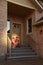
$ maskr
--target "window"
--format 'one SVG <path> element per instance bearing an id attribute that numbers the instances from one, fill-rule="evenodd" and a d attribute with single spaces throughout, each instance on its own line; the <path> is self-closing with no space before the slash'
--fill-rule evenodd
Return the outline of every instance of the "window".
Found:
<path id="1" fill-rule="evenodd" d="M 7 20 L 7 32 L 10 33 L 10 20 Z"/>
<path id="2" fill-rule="evenodd" d="M 32 31 L 32 18 L 30 18 L 29 20 L 28 18 L 27 25 L 27 34 L 31 33 Z"/>

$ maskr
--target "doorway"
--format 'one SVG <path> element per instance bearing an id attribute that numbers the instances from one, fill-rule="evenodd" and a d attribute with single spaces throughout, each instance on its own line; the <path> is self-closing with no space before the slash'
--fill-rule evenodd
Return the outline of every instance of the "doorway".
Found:
<path id="1" fill-rule="evenodd" d="M 22 31 L 23 33 L 23 28 L 21 27 L 23 27 L 21 23 L 14 22 L 12 27 L 12 31 L 11 36 L 12 39 L 18 37 L 19 39 L 19 45 L 22 45 L 23 41 L 23 35 Z M 12 43 L 11 46 L 12 48 Z"/>

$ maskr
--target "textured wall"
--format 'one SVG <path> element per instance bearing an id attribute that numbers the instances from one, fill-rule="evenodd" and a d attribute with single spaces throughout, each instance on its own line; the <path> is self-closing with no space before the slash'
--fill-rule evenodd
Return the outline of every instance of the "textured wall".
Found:
<path id="1" fill-rule="evenodd" d="M 43 25 L 42 27 L 42 25 L 40 26 L 32 26 L 32 33 L 28 35 L 26 33 L 26 21 L 30 18 L 32 17 L 32 24 L 34 24 L 39 18 L 43 16 L 43 11 L 42 13 L 37 10 L 36 11 L 31 14 L 31 15 L 26 17 L 25 20 L 23 17 L 22 21 L 20 19 L 20 18 L 12 16 L 14 17 L 10 18 L 11 22 L 12 25 L 12 22 L 15 22 L 13 21 L 17 22 L 22 22 L 23 25 L 23 34 L 22 32 L 23 36 L 23 43 L 25 44 L 29 44 L 42 58 L 43 56 L 43 31 L 42 32 L 40 35 L 40 30 L 43 30 Z M 16 1 L 14 2 L 14 0 L 8 0 L 9 1 L 16 3 L 17 5 L 17 3 L 22 5 L 23 7 L 23 5 L 28 6 L 28 7 L 32 5 L 33 6 L 34 5 L 30 4 L 31 3 L 27 0 L 28 1 L 25 0 L 25 3 L 24 0 L 23 1 L 21 0 L 15 0 Z M 29 2 L 30 5 L 28 5 Z M 32 7 L 32 8 L 33 8 L 34 7 Z M 33 42 L 34 42 L 34 43 L 33 44 Z"/>
<path id="2" fill-rule="evenodd" d="M 35 43 L 32 43 L 30 44 L 35 51 L 42 57 L 43 57 L 43 50 L 42 52 L 43 49 L 43 25 L 39 25 L 37 26 L 32 26 L 32 34 L 30 36 L 34 42 Z M 31 14 L 33 23 L 33 25 L 36 21 L 37 20 L 41 17 L 43 16 L 42 12 L 43 13 L 42 11 L 41 13 L 36 10 L 37 11 L 33 12 L 32 16 Z M 42 29 L 42 32 L 39 31 L 41 31 Z M 36 12 L 37 12 L 37 13 L 36 14 Z"/>
<path id="3" fill-rule="evenodd" d="M 43 50 L 42 52 L 43 49 L 43 25 L 38 25 L 40 26 L 33 26 L 33 33 L 32 37 L 36 42 L 36 46 L 35 44 L 36 48 L 36 52 L 42 57 L 43 57 Z M 35 12 L 34 18 L 35 16 L 35 20 L 33 17 L 33 22 L 35 22 L 42 17 L 43 17 L 43 11 L 41 12 L 40 13 L 37 9 Z M 42 32 L 39 31 L 41 31 L 42 29 Z"/>
<path id="4" fill-rule="evenodd" d="M 43 17 L 43 11 L 41 12 L 40 13 L 37 9 L 35 12 L 35 21 L 36 21 L 42 17 Z"/>
<path id="5" fill-rule="evenodd" d="M 31 37 L 35 40 L 36 43 L 35 44 L 34 48 L 37 48 L 35 49 L 38 54 L 43 57 L 43 50 L 42 52 L 43 49 L 43 25 L 39 26 L 33 27 L 33 33 Z M 39 31 L 41 31 L 42 29 L 42 32 Z"/>
<path id="6" fill-rule="evenodd" d="M 7 51 L 7 4 L 6 0 L 0 0 L 0 55 L 4 55 Z"/>

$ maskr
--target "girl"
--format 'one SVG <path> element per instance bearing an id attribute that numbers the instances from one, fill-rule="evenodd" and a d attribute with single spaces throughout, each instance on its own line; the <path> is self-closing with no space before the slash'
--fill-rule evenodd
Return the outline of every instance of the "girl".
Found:
<path id="1" fill-rule="evenodd" d="M 15 37 L 15 39 L 13 36 L 12 43 L 11 41 L 13 48 L 14 48 L 19 45 L 19 40 L 20 42 L 19 37 Z"/>

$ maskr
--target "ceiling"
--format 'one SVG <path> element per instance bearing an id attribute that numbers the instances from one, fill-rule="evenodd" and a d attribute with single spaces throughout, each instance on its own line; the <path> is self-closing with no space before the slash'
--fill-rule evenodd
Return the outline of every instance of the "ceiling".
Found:
<path id="1" fill-rule="evenodd" d="M 8 2 L 7 6 L 8 4 L 8 15 L 13 15 L 22 16 L 23 17 L 31 14 L 34 10 L 29 8 L 25 7 L 15 4 Z"/>

